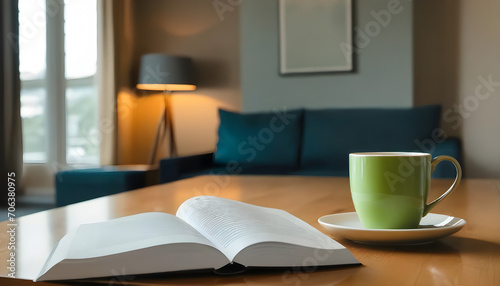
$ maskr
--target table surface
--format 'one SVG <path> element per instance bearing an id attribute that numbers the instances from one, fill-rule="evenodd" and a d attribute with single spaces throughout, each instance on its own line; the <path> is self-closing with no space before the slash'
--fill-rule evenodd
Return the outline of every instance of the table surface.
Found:
<path id="1" fill-rule="evenodd" d="M 458 233 L 429 244 L 408 246 L 381 246 L 365 245 L 334 237 L 338 241 L 347 247 L 363 265 L 310 272 L 300 271 L 290 273 L 276 272 L 260 272 L 231 276 L 222 276 L 207 274 L 180 275 L 167 273 L 147 276 L 119 276 L 103 279 L 86 280 L 83 284 L 128 285 L 188 285 L 211 284 L 236 285 L 245 284 L 314 285 L 500 285 L 500 180 L 466 179 L 451 195 L 435 208 L 433 212 L 459 217 L 467 221 L 466 226 Z M 181 203 L 191 197 L 201 195 L 213 195 L 263 206 L 283 209 L 323 231 L 317 220 L 322 215 L 354 211 L 347 178 L 271 176 L 202 176 L 96 199 L 19 218 L 16 222 L 16 279 L 7 278 L 7 259 L 10 252 L 7 248 L 9 227 L 7 221 L 0 223 L 0 285 L 30 285 L 56 242 L 69 230 L 83 223 L 97 222 L 139 213 L 157 211 L 174 214 Z M 435 198 L 451 184 L 451 180 L 433 180 L 429 198 Z M 62 285 L 47 283 L 36 283 L 40 285 Z"/>

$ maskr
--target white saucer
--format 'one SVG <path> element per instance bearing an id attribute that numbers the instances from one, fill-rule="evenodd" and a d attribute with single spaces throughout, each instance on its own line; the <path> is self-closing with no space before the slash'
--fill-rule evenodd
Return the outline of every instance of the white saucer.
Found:
<path id="1" fill-rule="evenodd" d="M 443 215 L 430 213 L 421 220 L 419 228 L 415 229 L 367 229 L 363 227 L 356 212 L 333 214 L 324 216 L 318 219 L 318 222 L 331 233 L 349 240 L 363 243 L 376 244 L 416 244 L 429 242 L 452 234 L 462 229 L 467 222 L 460 218 Z"/>

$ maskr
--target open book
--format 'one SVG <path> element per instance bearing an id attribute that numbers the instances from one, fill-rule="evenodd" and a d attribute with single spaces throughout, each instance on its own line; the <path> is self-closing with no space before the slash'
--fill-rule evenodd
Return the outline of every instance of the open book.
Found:
<path id="1" fill-rule="evenodd" d="M 62 238 L 51 253 L 35 281 L 50 280 L 63 280 L 114 276 L 118 273 L 127 275 L 205 269 L 218 269 L 230 265 L 241 265 L 245 267 L 288 267 L 359 264 L 355 257 L 343 246 L 303 221 L 282 210 L 261 207 L 217 197 L 202 196 L 189 199 L 180 206 L 176 216 L 164 213 L 144 213 L 97 223 L 82 225 Z"/>

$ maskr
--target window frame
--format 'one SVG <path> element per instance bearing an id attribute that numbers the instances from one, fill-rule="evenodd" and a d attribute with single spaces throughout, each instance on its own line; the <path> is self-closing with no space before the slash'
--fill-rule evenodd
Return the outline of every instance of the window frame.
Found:
<path id="1" fill-rule="evenodd" d="M 53 195 L 54 191 L 54 174 L 61 170 L 72 169 L 81 165 L 87 166 L 93 166 L 96 164 L 84 163 L 69 163 L 67 160 L 67 154 L 66 95 L 66 88 L 86 86 L 95 86 L 97 89 L 97 70 L 94 75 L 82 78 L 66 79 L 65 70 L 65 42 L 64 19 L 64 1 L 51 1 L 45 0 L 45 7 L 47 12 L 55 9 L 54 5 L 58 5 L 58 13 L 46 14 L 46 69 L 44 78 L 40 79 L 21 80 L 21 88 L 43 88 L 45 92 L 44 115 L 46 132 L 45 161 L 24 161 L 24 171 L 25 175 L 23 179 L 25 193 L 32 195 Z"/>

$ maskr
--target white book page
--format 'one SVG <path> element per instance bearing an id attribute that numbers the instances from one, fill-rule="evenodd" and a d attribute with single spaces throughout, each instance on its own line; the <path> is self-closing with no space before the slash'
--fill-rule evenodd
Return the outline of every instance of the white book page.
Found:
<path id="1" fill-rule="evenodd" d="M 144 213 L 98 223 L 86 224 L 80 226 L 73 231 L 65 235 L 60 241 L 43 267 L 45 271 L 61 261 L 65 259 L 83 259 L 100 257 L 150 247 L 163 244 L 176 243 L 198 243 L 215 247 L 212 243 L 184 221 L 172 215 L 164 213 Z"/>
<path id="2" fill-rule="evenodd" d="M 344 249 L 344 247 L 305 222 L 282 210 L 261 207 L 217 197 L 205 196 L 200 196 L 188 200 L 179 207 L 177 215 L 196 229 L 213 243 L 231 260 L 242 250 L 251 245 L 266 242 L 276 242 L 285 243 L 320 249 Z"/>
<path id="3" fill-rule="evenodd" d="M 62 238 L 43 267 L 37 279 L 49 280 L 56 279 L 70 279 L 108 276 L 112 274 L 111 269 L 121 269 L 126 266 L 128 273 L 136 274 L 204 268 L 216 268 L 221 267 L 229 261 L 214 245 L 191 226 L 179 218 L 170 214 L 162 213 L 144 213 L 102 222 L 82 225 Z M 168 254 L 163 253 L 168 249 Z M 194 248 L 197 252 L 193 253 Z"/>
<path id="4" fill-rule="evenodd" d="M 214 246 L 214 245 L 188 224 L 177 217 L 166 213 L 144 213 L 98 223 L 86 224 L 79 226 L 65 258 L 72 259 L 78 259 L 98 257 L 102 256 L 115 254 L 164 244 L 183 243 L 196 243 Z"/>

